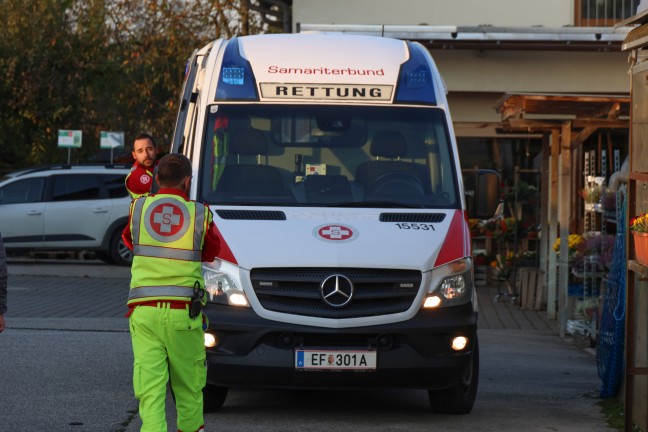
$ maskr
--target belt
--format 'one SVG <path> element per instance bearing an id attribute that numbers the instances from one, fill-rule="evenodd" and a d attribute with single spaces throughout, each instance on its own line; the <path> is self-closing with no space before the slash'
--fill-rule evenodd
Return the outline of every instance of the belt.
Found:
<path id="1" fill-rule="evenodd" d="M 151 301 L 133 304 L 129 306 L 129 309 L 125 316 L 128 318 L 131 315 L 135 308 L 139 306 L 158 307 L 158 305 L 165 307 L 167 304 L 170 309 L 178 309 L 185 310 L 189 306 L 189 302 L 169 301 L 160 300 L 156 301 Z"/>

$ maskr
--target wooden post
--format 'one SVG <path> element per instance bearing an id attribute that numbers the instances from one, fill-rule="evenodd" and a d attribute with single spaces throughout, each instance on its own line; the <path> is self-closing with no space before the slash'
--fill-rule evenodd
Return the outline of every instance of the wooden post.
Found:
<path id="1" fill-rule="evenodd" d="M 567 298 L 568 286 L 568 278 L 570 270 L 568 260 L 568 240 L 570 227 L 572 182 L 571 161 L 571 120 L 563 123 L 561 130 L 560 178 L 560 200 L 559 213 L 560 235 L 559 278 L 558 301 L 560 313 L 560 336 L 564 338 L 569 311 Z"/>
<path id="2" fill-rule="evenodd" d="M 543 133 L 542 142 L 542 152 L 541 154 L 542 160 L 540 172 L 540 189 L 542 193 L 539 198 L 540 202 L 539 236 L 540 238 L 539 249 L 539 258 L 538 263 L 544 277 L 546 277 L 548 270 L 548 262 L 549 250 L 552 246 L 549 240 L 549 186 L 551 143 L 550 134 Z M 543 280 L 543 287 L 547 285 L 546 280 Z M 547 298 L 542 298 L 542 302 L 546 302 Z"/>
<path id="3" fill-rule="evenodd" d="M 549 168 L 550 186 L 547 190 L 548 196 L 548 231 L 547 245 L 548 255 L 547 282 L 547 315 L 548 319 L 557 319 L 557 271 L 557 258 L 556 254 L 553 250 L 553 246 L 558 236 L 557 230 L 559 191 L 559 179 L 558 175 L 559 167 L 560 141 L 560 131 L 552 128 L 550 141 L 551 147 L 550 164 Z"/>

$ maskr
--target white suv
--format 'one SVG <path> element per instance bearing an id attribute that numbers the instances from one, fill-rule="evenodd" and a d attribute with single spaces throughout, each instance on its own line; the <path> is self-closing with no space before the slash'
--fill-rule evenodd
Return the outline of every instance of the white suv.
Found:
<path id="1" fill-rule="evenodd" d="M 123 182 L 130 169 L 130 165 L 54 165 L 24 170 L 8 175 L 0 184 L 0 230 L 7 250 L 93 250 L 102 260 L 120 265 L 131 265 L 133 252 L 126 248 L 121 239 L 121 233 L 128 221 L 130 199 Z"/>

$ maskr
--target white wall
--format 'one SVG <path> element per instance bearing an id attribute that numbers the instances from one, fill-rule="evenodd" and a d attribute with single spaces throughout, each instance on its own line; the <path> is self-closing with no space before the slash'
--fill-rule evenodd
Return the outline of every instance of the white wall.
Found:
<path id="1" fill-rule="evenodd" d="M 630 80 L 628 75 L 627 52 L 579 52 L 486 50 L 479 52 L 475 50 L 456 50 L 435 50 L 431 52 L 450 92 L 457 91 L 472 92 L 535 92 L 558 93 L 590 93 L 625 94 L 629 93 Z"/>
<path id="2" fill-rule="evenodd" d="M 579 94 L 628 94 L 630 89 L 630 79 L 628 75 L 627 53 L 619 52 L 607 53 L 585 52 L 513 51 L 486 51 L 479 53 L 473 50 L 431 51 L 449 91 L 448 98 L 452 117 L 454 122 L 498 122 L 501 118 L 494 108 L 502 93 L 556 93 Z"/>
<path id="3" fill-rule="evenodd" d="M 519 27 L 539 26 L 552 27 L 560 27 L 573 24 L 574 7 L 573 0 L 395 0 L 293 0 L 293 26 L 297 23 L 326 24 L 340 24 L 449 25 L 468 26 L 485 25 Z"/>

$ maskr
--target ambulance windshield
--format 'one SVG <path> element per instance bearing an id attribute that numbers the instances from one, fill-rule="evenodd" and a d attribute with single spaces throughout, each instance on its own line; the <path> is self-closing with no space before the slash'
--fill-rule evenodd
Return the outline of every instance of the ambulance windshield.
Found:
<path id="1" fill-rule="evenodd" d="M 415 208 L 460 208 L 456 171 L 444 113 L 441 109 L 422 107 L 413 108 L 393 107 L 313 105 L 223 105 L 211 106 L 208 118 L 202 170 L 200 176 L 199 199 L 212 204 L 282 206 L 337 206 Z"/>

